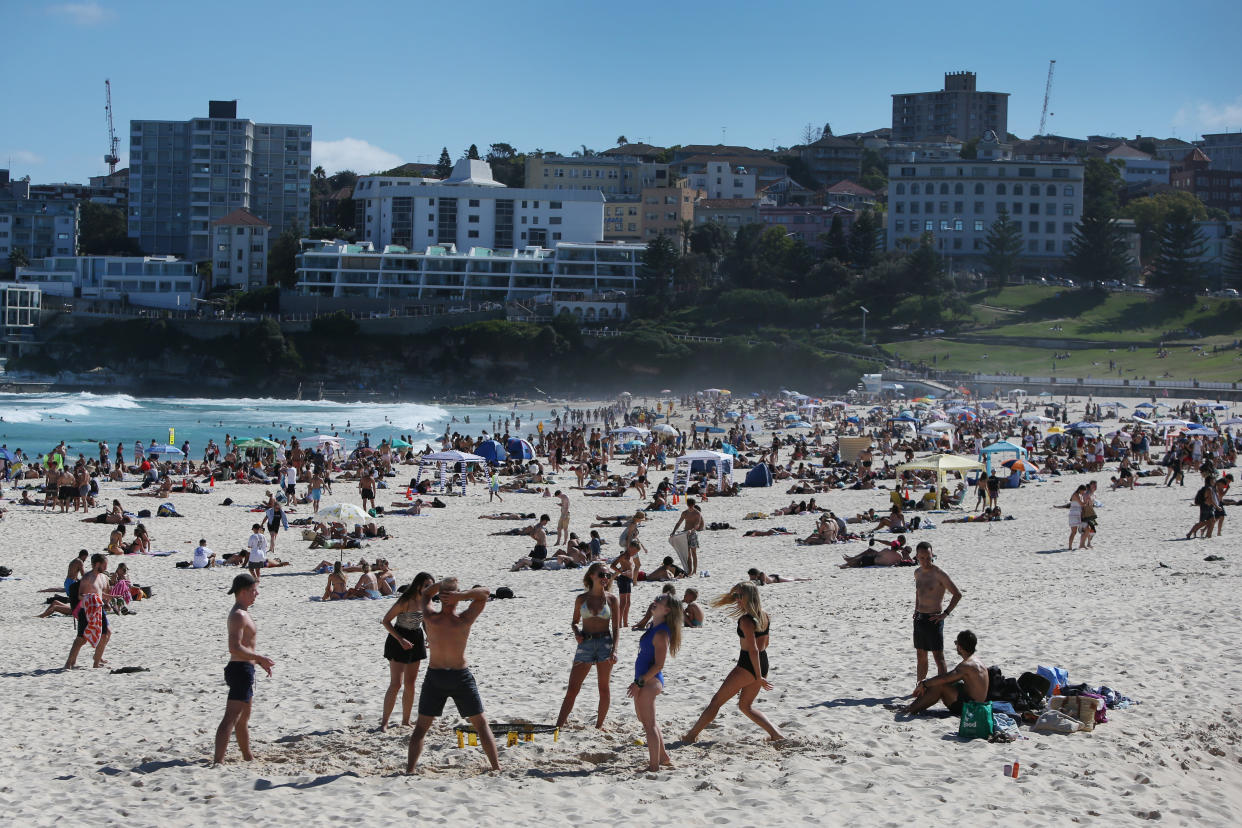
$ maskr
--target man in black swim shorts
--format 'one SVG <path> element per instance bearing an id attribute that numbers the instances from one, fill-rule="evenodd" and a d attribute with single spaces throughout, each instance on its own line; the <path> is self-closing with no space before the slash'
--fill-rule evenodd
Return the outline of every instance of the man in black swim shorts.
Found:
<path id="1" fill-rule="evenodd" d="M 430 587 L 421 594 L 420 601 L 429 652 L 429 662 L 418 704 L 418 718 L 408 747 L 407 774 L 415 771 L 426 735 L 437 717 L 442 714 L 447 700 L 452 698 L 460 716 L 469 720 L 475 730 L 492 769 L 499 770 L 497 746 L 489 725 L 478 689 L 465 657 L 465 650 L 473 623 L 485 608 L 491 592 L 486 586 L 458 592 L 456 578 L 448 578 Z M 462 602 L 469 602 L 469 606 L 458 615 L 455 607 Z M 438 596 L 440 604 L 438 611 L 431 600 Z M 548 518 L 545 514 L 541 523 L 546 524 Z"/>
<path id="2" fill-rule="evenodd" d="M 921 683 L 926 676 L 928 668 L 928 652 L 932 654 L 937 666 L 937 675 L 944 674 L 947 670 L 943 652 L 943 621 L 955 608 L 961 599 L 962 593 L 943 570 L 933 564 L 933 554 L 931 544 L 924 540 L 916 546 L 916 558 L 918 565 L 915 573 L 916 603 L 913 619 L 913 642 L 916 650 L 917 680 Z M 942 609 L 946 591 L 953 595 L 948 607 Z"/>
<path id="3" fill-rule="evenodd" d="M 228 693 L 225 713 L 216 733 L 213 765 L 223 762 L 230 736 L 234 735 L 244 760 L 250 761 L 253 757 L 250 751 L 248 725 L 253 695 L 255 664 L 260 664 L 270 677 L 274 661 L 256 652 L 257 627 L 247 610 L 258 598 L 258 582 L 249 572 L 236 575 L 228 594 L 235 596 L 235 603 L 228 617 L 228 643 L 230 660 L 224 672 Z"/>

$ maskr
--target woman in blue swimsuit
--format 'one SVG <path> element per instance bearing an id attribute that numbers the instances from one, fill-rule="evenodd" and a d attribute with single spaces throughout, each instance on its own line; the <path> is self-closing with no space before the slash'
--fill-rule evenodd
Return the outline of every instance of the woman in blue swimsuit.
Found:
<path id="1" fill-rule="evenodd" d="M 671 765 L 656 718 L 655 702 L 664 685 L 663 667 L 667 655 L 676 655 L 680 647 L 682 627 L 682 603 L 671 595 L 662 594 L 654 600 L 649 610 L 653 625 L 641 636 L 635 668 L 635 679 L 626 693 L 634 699 L 636 714 L 644 728 L 649 752 L 648 771 L 658 771 L 661 765 Z"/>
<path id="2" fill-rule="evenodd" d="M 732 668 L 702 714 L 684 738 L 687 743 L 695 742 L 702 730 L 714 720 L 725 703 L 739 695 L 739 707 L 744 714 L 767 732 L 773 741 L 785 738 L 777 729 L 753 704 L 760 690 L 772 690 L 772 684 L 767 681 L 768 665 L 767 650 L 771 618 L 762 609 L 757 586 L 752 582 L 741 582 L 712 603 L 717 608 L 729 607 L 730 614 L 737 618 L 737 633 L 741 641 L 741 651 L 737 663 Z"/>
<path id="3" fill-rule="evenodd" d="M 583 682 L 594 665 L 597 673 L 599 699 L 595 728 L 602 729 L 610 704 L 610 681 L 611 671 L 617 660 L 616 644 L 619 637 L 620 610 L 617 596 L 611 593 L 613 574 L 605 563 L 596 562 L 589 567 L 582 579 L 587 591 L 576 597 L 571 625 L 577 644 L 567 690 L 558 716 L 557 727 L 565 727 Z"/>

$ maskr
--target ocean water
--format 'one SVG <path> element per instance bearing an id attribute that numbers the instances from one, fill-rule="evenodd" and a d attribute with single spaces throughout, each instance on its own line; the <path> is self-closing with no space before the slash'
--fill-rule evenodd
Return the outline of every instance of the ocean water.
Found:
<path id="1" fill-rule="evenodd" d="M 417 447 L 443 435 L 446 427 L 472 436 L 491 429 L 488 420 L 512 415 L 512 408 L 479 406 L 443 406 L 415 403 L 342 402 L 245 398 L 222 399 L 134 397 L 126 394 L 77 393 L 0 394 L 0 442 L 10 449 L 22 448 L 28 455 L 41 454 L 64 440 L 73 452 L 97 457 L 99 441 L 107 441 L 111 453 L 122 440 L 126 459 L 132 459 L 134 442 L 169 444 L 170 428 L 177 447 L 189 439 L 192 459 L 199 460 L 209 437 L 221 445 L 226 434 L 236 437 L 268 437 L 278 440 L 318 433 L 339 435 L 348 447 L 368 432 L 373 446 L 384 438 L 411 434 Z M 523 416 L 523 433 L 534 428 Z"/>

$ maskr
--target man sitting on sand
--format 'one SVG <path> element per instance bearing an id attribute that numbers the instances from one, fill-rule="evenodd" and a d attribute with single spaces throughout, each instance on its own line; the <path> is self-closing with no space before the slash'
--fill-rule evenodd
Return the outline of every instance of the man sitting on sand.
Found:
<path id="1" fill-rule="evenodd" d="M 962 660 L 953 670 L 937 676 L 921 680 L 916 687 L 914 693 L 916 700 L 900 712 L 909 715 L 916 715 L 930 708 L 938 702 L 942 702 L 955 716 L 960 716 L 965 701 L 986 702 L 989 686 L 988 669 L 976 659 L 977 636 L 969 630 L 963 630 L 956 636 L 955 645 Z"/>
<path id="2" fill-rule="evenodd" d="M 682 578 L 687 577 L 687 572 L 674 564 L 672 556 L 666 556 L 660 566 L 647 575 L 646 580 L 658 582 L 661 581 L 669 581 Z"/>

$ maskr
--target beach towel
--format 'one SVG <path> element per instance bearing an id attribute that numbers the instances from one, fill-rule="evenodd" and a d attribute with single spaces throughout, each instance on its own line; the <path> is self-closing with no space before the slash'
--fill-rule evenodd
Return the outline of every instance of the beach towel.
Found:
<path id="1" fill-rule="evenodd" d="M 91 592 L 82 597 L 78 609 L 86 615 L 87 623 L 83 636 L 92 646 L 97 646 L 103 634 L 104 605 L 101 596 L 97 593 Z"/>
<path id="2" fill-rule="evenodd" d="M 1044 698 L 1050 697 L 1058 688 L 1065 687 L 1068 683 L 1068 671 L 1059 667 L 1053 667 L 1037 666 L 1036 673 L 1049 680 L 1049 688 Z"/>
<path id="3" fill-rule="evenodd" d="M 669 537 L 669 542 L 678 556 L 681 566 L 683 570 L 689 571 L 690 567 L 689 556 L 689 539 L 688 532 L 679 532 Z"/>

